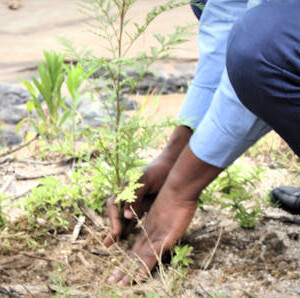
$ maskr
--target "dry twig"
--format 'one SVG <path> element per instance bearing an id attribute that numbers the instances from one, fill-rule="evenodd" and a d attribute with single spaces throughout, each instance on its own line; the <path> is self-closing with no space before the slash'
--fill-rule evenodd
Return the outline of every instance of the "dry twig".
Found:
<path id="1" fill-rule="evenodd" d="M 6 293 L 14 294 L 15 296 L 6 294 L 9 297 L 29 297 L 37 297 L 34 295 L 37 295 L 42 294 L 44 298 L 45 294 L 49 295 L 49 290 L 46 284 L 26 284 L 26 286 L 22 284 L 15 284 L 13 285 L 9 285 L 0 287 L 1 290 L 6 291 Z"/>
<path id="2" fill-rule="evenodd" d="M 62 170 L 50 173 L 44 174 L 34 175 L 28 176 L 16 173 L 15 176 L 16 180 L 31 180 L 38 179 L 50 176 L 64 175 L 66 173 L 67 169 L 64 169 Z"/>
<path id="3" fill-rule="evenodd" d="M 207 270 L 207 269 L 211 263 L 212 260 L 216 252 L 220 242 L 223 231 L 223 227 L 221 227 L 219 235 L 215 246 L 208 260 L 204 266 L 203 269 L 206 270 Z"/>
<path id="4" fill-rule="evenodd" d="M 90 295 L 85 292 L 77 290 L 69 289 L 68 288 L 67 295 L 69 297 L 90 297 Z M 62 294 L 60 295 L 65 296 L 66 293 L 63 291 L 62 287 L 52 284 L 51 284 L 47 286 L 51 291 L 56 293 L 58 294 Z"/>
<path id="5" fill-rule="evenodd" d="M 0 239 L 9 239 L 13 238 L 16 239 L 17 237 L 22 238 L 20 237 L 25 238 L 26 236 L 24 232 L 18 232 L 20 233 L 10 234 L 0 234 Z M 2 264 L 0 261 L 0 265 Z"/>
<path id="6" fill-rule="evenodd" d="M 211 225 L 207 225 L 203 224 L 197 230 L 192 233 L 188 235 L 186 235 L 182 238 L 182 242 L 185 243 L 189 243 L 202 241 L 203 237 L 203 236 L 216 232 L 218 229 L 218 224 Z"/>
<path id="7" fill-rule="evenodd" d="M 97 228 L 101 230 L 102 230 L 106 227 L 105 226 L 103 222 L 101 217 L 96 214 L 96 212 L 86 206 L 82 200 L 81 199 L 78 203 L 79 207 L 83 212 L 91 221 L 95 226 Z"/>
<path id="8" fill-rule="evenodd" d="M 32 255 L 25 252 L 23 252 L 22 255 L 23 255 L 30 258 L 43 260 L 49 262 L 54 262 L 60 264 L 65 262 L 62 261 L 58 261 L 54 259 L 50 258 L 43 257 L 35 255 Z"/>
<path id="9" fill-rule="evenodd" d="M 42 161 L 27 159 L 19 159 L 15 158 L 10 161 L 13 161 L 19 163 L 29 164 L 38 165 L 48 166 L 52 165 L 63 166 L 72 164 L 75 159 L 75 158 L 64 159 L 57 161 Z"/>
<path id="10" fill-rule="evenodd" d="M 38 184 L 34 186 L 21 193 L 18 194 L 11 198 L 10 197 L 10 201 L 14 201 L 25 196 L 31 192 L 33 188 L 34 189 L 36 187 L 38 187 L 42 184 Z"/>
<path id="11" fill-rule="evenodd" d="M 21 296 L 19 296 L 20 293 L 13 289 L 14 288 L 8 287 L 7 289 L 1 286 L 0 287 L 0 294 L 2 294 L 8 297 L 15 298 L 21 298 Z"/>
<path id="12" fill-rule="evenodd" d="M 10 187 L 13 181 L 13 178 L 11 178 L 5 183 L 4 183 L 0 190 L 0 194 L 4 194 Z"/>
<path id="13" fill-rule="evenodd" d="M 37 139 L 38 139 L 39 135 L 38 133 L 34 138 L 25 143 L 21 144 L 18 146 L 14 148 L 8 150 L 0 154 L 0 158 L 1 158 L 16 152 L 24 148 L 30 144 Z"/>
<path id="14" fill-rule="evenodd" d="M 194 291 L 196 292 L 194 293 L 202 297 L 212 297 L 212 296 L 203 286 L 199 280 L 197 280 L 197 286 L 196 286 Z"/>
<path id="15" fill-rule="evenodd" d="M 279 221 L 284 223 L 295 224 L 300 225 L 300 217 L 298 216 L 276 216 L 265 214 L 263 215 L 263 219 L 268 220 L 274 220 Z"/>
<path id="16" fill-rule="evenodd" d="M 78 221 L 74 228 L 71 240 L 72 243 L 75 243 L 80 233 L 81 229 L 85 222 L 85 216 L 81 216 L 83 215 L 79 216 Z"/>
<path id="17" fill-rule="evenodd" d="M 105 251 L 94 247 L 90 249 L 90 253 L 94 254 L 94 255 L 106 257 L 112 255 L 106 251 Z"/>
<path id="18" fill-rule="evenodd" d="M 82 253 L 83 252 L 79 252 L 77 255 L 82 264 L 88 269 L 91 269 L 93 267 L 86 259 Z"/>
<path id="19" fill-rule="evenodd" d="M 10 160 L 14 160 L 13 159 L 9 157 L 6 157 L 0 160 L 0 165 L 10 162 L 12 161 Z"/>

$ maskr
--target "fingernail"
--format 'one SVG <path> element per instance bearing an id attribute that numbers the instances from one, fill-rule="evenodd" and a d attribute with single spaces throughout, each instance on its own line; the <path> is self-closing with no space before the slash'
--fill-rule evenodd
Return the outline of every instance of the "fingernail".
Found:
<path id="1" fill-rule="evenodd" d="M 115 276 L 111 276 L 108 280 L 108 282 L 112 282 L 111 283 L 115 281 Z"/>
<path id="2" fill-rule="evenodd" d="M 123 287 L 124 285 L 122 280 L 118 282 L 117 285 L 119 287 Z"/>
<path id="3" fill-rule="evenodd" d="M 128 210 L 125 210 L 124 213 L 124 217 L 127 219 L 132 219 L 132 212 Z"/>

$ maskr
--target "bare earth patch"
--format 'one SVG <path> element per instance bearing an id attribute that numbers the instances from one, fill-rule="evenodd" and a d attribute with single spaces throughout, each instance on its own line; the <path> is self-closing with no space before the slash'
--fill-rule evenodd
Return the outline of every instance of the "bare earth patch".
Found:
<path id="1" fill-rule="evenodd" d="M 106 214 L 94 214 L 95 218 L 90 218 L 84 211 L 85 221 L 74 238 L 74 232 L 79 218 L 69 218 L 69 228 L 54 234 L 49 231 L 36 242 L 30 242 L 30 234 L 25 217 L 16 207 L 6 209 L 11 216 L 13 223 L 6 226 L 0 235 L 0 297 L 47 297 L 51 296 L 104 297 L 154 297 L 181 296 L 192 297 L 299 297 L 300 293 L 300 216 L 292 216 L 276 208 L 264 204 L 264 216 L 256 224 L 255 229 L 244 229 L 232 220 L 233 214 L 227 209 L 220 210 L 218 206 L 207 205 L 198 209 L 187 234 L 182 241 L 193 247 L 192 255 L 193 263 L 188 269 L 185 275 L 175 274 L 168 262 L 156 268 L 150 281 L 124 289 L 119 289 L 107 282 L 107 278 L 114 267 L 124 265 L 129 249 L 133 242 L 134 236 L 127 240 L 123 240 L 108 250 L 103 247 L 102 240 L 109 226 Z M 65 174 L 72 169 L 69 163 L 62 163 L 57 159 L 46 161 L 37 160 L 26 148 L 14 155 L 10 155 L 1 159 L 1 179 L 2 188 L 6 185 L 6 193 L 12 195 L 11 203 L 27 196 L 31 188 L 39 184 L 35 177 L 46 175 L 57 175 L 65 182 Z M 258 198 L 263 198 L 270 187 L 286 184 L 300 185 L 296 165 L 287 168 L 283 165 L 267 167 L 256 190 Z M 251 166 L 266 166 L 273 162 L 268 154 L 263 155 L 270 139 L 278 141 L 281 146 L 286 146 L 272 134 L 260 144 L 259 155 L 249 151 L 239 162 Z M 152 158 L 158 152 L 149 152 Z M 277 164 L 279 154 L 275 152 Z M 281 158 L 280 163 L 286 162 Z"/>

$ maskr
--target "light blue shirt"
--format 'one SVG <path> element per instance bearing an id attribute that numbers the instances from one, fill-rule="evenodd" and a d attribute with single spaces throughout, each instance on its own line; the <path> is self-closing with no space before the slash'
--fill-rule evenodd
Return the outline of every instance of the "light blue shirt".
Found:
<path id="1" fill-rule="evenodd" d="M 188 90 L 185 101 L 180 111 L 179 118 L 183 123 L 195 129 L 190 141 L 190 147 L 194 154 L 200 159 L 208 163 L 217 167 L 224 168 L 228 166 L 260 138 L 265 134 L 270 131 L 270 127 L 263 121 L 250 112 L 238 99 L 229 80 L 225 65 L 225 58 L 228 35 L 232 26 L 235 22 L 246 10 L 264 0 L 209 0 L 206 5 L 200 20 L 198 41 L 199 51 L 199 59 L 194 78 Z"/>

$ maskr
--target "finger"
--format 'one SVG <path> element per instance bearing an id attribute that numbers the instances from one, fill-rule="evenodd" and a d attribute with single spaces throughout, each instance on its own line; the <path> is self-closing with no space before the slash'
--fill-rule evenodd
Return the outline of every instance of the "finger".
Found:
<path id="1" fill-rule="evenodd" d="M 116 236 L 111 233 L 109 233 L 105 238 L 103 241 L 104 246 L 109 247 L 115 242 L 116 238 Z"/>
<path id="2" fill-rule="evenodd" d="M 148 265 L 143 264 L 138 261 L 137 262 L 137 263 L 139 267 L 138 271 L 133 273 L 134 277 L 132 275 L 123 273 L 124 274 L 118 274 L 115 280 L 117 282 L 117 286 L 121 287 L 125 287 L 131 285 L 133 282 L 138 283 L 145 281 L 149 276 L 150 273 L 148 267 L 145 267 Z M 119 279 L 118 283 L 117 280 L 117 279 Z"/>
<path id="3" fill-rule="evenodd" d="M 129 275 L 125 275 L 117 284 L 117 286 L 122 287 L 128 286 L 132 283 L 132 279 Z"/>
<path id="4" fill-rule="evenodd" d="M 111 246 L 115 241 L 118 236 L 121 235 L 122 231 L 122 224 L 119 215 L 119 213 L 117 205 L 115 203 L 115 197 L 110 197 L 107 203 L 108 211 L 108 215 L 110 220 L 112 231 L 108 234 L 104 240 L 104 245 L 107 247 Z"/>
<path id="5" fill-rule="evenodd" d="M 115 269 L 112 275 L 108 278 L 108 282 L 113 283 L 117 283 L 121 280 L 122 280 L 125 275 L 125 273 L 119 269 Z"/>
<path id="6" fill-rule="evenodd" d="M 124 208 L 124 218 L 128 219 L 129 220 L 133 219 L 134 217 L 134 215 L 131 209 L 133 205 L 128 203 L 125 203 Z"/>
<path id="7" fill-rule="evenodd" d="M 122 226 L 120 217 L 118 207 L 115 203 L 115 197 L 111 197 L 108 201 L 107 205 L 108 207 L 108 214 L 110 221 L 112 229 L 112 234 L 116 236 L 120 235 L 122 230 Z"/>
<path id="8" fill-rule="evenodd" d="M 134 203 L 130 208 L 131 208 L 131 213 L 135 216 L 130 219 L 123 218 L 122 222 L 123 230 L 122 228 L 121 238 L 126 238 L 133 230 L 136 226 L 139 219 L 143 216 L 145 212 L 149 211 L 150 208 L 154 201 L 156 197 L 156 195 L 146 195 L 143 199 L 143 200 L 138 202 L 138 204 Z"/>
<path id="9" fill-rule="evenodd" d="M 154 202 L 158 194 L 156 193 L 154 194 L 150 194 L 145 197 L 142 208 L 140 209 L 142 212 L 142 216 L 146 211 L 147 213 L 150 209 L 150 208 Z"/>

